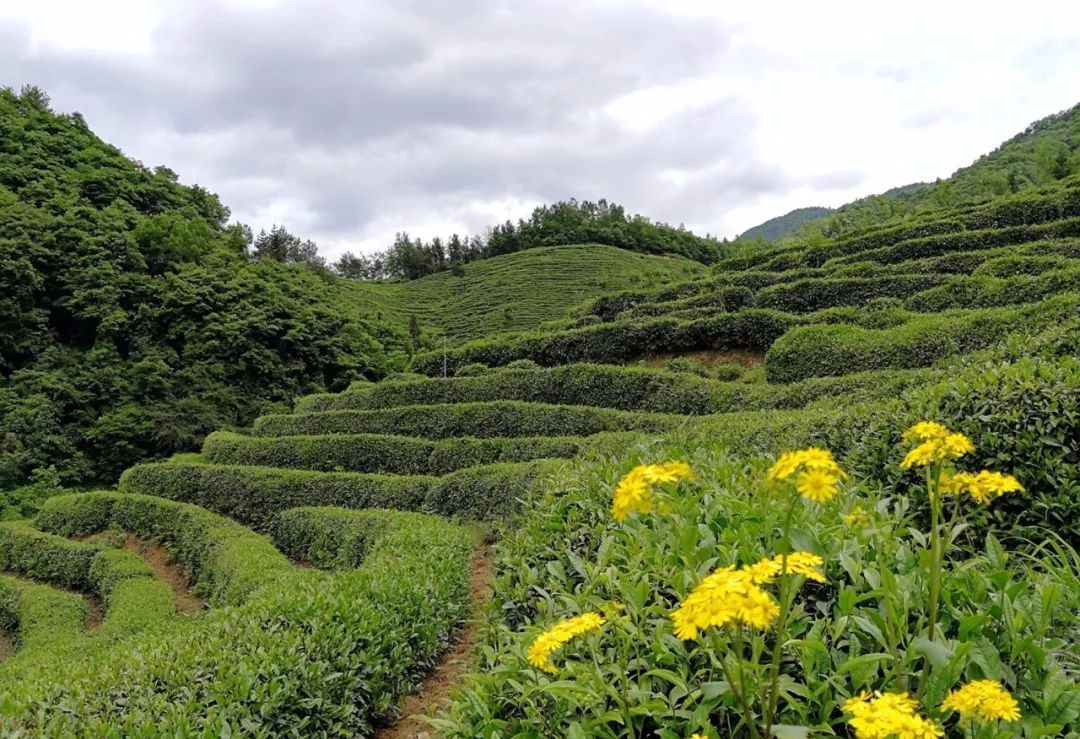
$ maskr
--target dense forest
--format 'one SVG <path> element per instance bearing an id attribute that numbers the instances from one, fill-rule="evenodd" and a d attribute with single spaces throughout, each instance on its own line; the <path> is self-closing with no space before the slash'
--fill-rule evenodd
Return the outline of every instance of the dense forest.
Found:
<path id="1" fill-rule="evenodd" d="M 53 468 L 57 479 L 69 485 L 115 479 L 121 470 L 140 460 L 194 447 L 209 430 L 247 423 L 256 415 L 303 392 L 343 387 L 360 376 L 374 379 L 403 366 L 407 349 L 403 333 L 382 323 L 345 316 L 327 297 L 328 272 L 309 268 L 319 260 L 313 246 L 278 228 L 253 240 L 249 228 L 228 223 L 230 211 L 204 188 L 181 186 L 172 170 L 140 166 L 92 134 L 80 114 L 62 115 L 51 112 L 47 96 L 36 88 L 0 89 L 0 461 L 0 488 L 20 486 L 34 470 Z"/>
<path id="2" fill-rule="evenodd" d="M 602 199 L 596 202 L 571 199 L 535 208 L 528 220 L 520 219 L 516 225 L 510 220 L 489 229 L 486 235 L 461 236 L 455 233 L 445 240 L 437 237 L 427 242 L 412 238 L 405 232 L 399 233 L 389 250 L 368 255 L 344 254 L 334 266 L 336 272 L 343 276 L 366 280 L 400 279 L 410 280 L 449 270 L 456 270 L 469 262 L 540 247 L 590 243 L 603 244 L 642 253 L 676 255 L 708 264 L 726 256 L 725 243 L 708 236 L 700 237 L 683 228 L 655 222 L 641 215 L 628 215 L 623 207 Z"/>

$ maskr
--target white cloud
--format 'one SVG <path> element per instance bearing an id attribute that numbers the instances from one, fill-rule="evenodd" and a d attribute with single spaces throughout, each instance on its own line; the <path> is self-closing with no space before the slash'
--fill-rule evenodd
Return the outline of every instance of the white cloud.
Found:
<path id="1" fill-rule="evenodd" d="M 1076 103 L 1080 84 L 1080 3 L 1045 2 L 1021 12 L 1006 2 L 914 2 L 888 10 L 866 2 L 731 4 L 711 0 L 526 2 L 405 0 L 399 3 L 262 0 L 128 0 L 88 4 L 74 0 L 39 0 L 0 6 L 0 35 L 11 43 L 0 63 L 0 82 L 42 84 L 59 110 L 80 110 L 103 138 L 148 164 L 163 164 L 220 194 L 238 218 L 258 229 L 277 221 L 319 242 L 327 254 L 383 247 L 399 229 L 424 237 L 524 216 L 535 204 L 563 197 L 608 198 L 653 217 L 730 237 L 771 216 L 806 205 L 835 205 L 889 187 L 948 175 L 1039 118 Z"/>

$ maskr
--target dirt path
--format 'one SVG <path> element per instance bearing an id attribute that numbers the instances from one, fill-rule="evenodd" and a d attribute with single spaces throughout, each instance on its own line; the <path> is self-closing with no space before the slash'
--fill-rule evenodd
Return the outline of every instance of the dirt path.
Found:
<path id="1" fill-rule="evenodd" d="M 418 690 L 406 696 L 399 707 L 402 718 L 376 733 L 376 739 L 435 739 L 439 734 L 425 722 L 418 718 L 418 714 L 432 715 L 448 706 L 451 693 L 459 684 L 470 663 L 484 606 L 491 596 L 491 586 L 494 572 L 493 563 L 493 546 L 483 545 L 475 551 L 470 568 L 469 586 L 470 594 L 470 618 L 452 649 L 444 655 L 434 672 L 425 679 Z"/>
<path id="2" fill-rule="evenodd" d="M 125 549 L 141 556 L 154 572 L 157 579 L 168 584 L 173 592 L 174 600 L 178 613 L 191 615 L 198 612 L 206 607 L 206 601 L 190 591 L 185 572 L 172 558 L 166 549 L 152 541 L 139 538 L 128 532 L 125 538 Z"/>

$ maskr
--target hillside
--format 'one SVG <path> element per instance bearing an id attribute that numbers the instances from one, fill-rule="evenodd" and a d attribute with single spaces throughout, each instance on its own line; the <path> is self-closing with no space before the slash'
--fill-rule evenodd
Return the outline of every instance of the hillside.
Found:
<path id="1" fill-rule="evenodd" d="M 216 427 L 248 424 L 259 412 L 303 392 L 341 387 L 362 375 L 374 379 L 403 366 L 405 339 L 383 323 L 347 317 L 328 300 L 325 279 L 311 270 L 266 260 L 255 263 L 247 253 L 247 233 L 228 222 L 229 210 L 204 188 L 181 185 L 170 169 L 143 167 L 94 135 L 81 116 L 54 114 L 42 92 L 29 87 L 22 94 L 0 89 L 0 490 L 21 485 L 38 469 L 71 484 L 114 481 L 129 464 L 191 448 Z"/>
<path id="2" fill-rule="evenodd" d="M 405 331 L 414 315 L 422 331 L 430 335 L 444 333 L 453 341 L 466 340 L 501 331 L 534 329 L 546 322 L 565 317 L 569 309 L 586 300 L 631 287 L 649 288 L 683 280 L 705 271 L 703 265 L 683 258 L 641 254 L 610 246 L 591 244 L 530 249 L 466 264 L 460 277 L 448 271 L 406 282 L 374 282 L 342 280 L 335 284 L 339 301 L 357 315 L 381 318 Z"/>
<path id="3" fill-rule="evenodd" d="M 891 189 L 881 194 L 864 197 L 841 206 L 813 222 L 822 227 L 827 235 L 838 237 L 857 230 L 931 211 L 981 203 L 993 198 L 1049 185 L 1080 172 L 1080 104 L 1039 120 L 971 164 L 934 183 L 915 183 Z M 800 238 L 800 230 L 790 231 L 794 239 Z"/>
<path id="4" fill-rule="evenodd" d="M 772 243 L 794 232 L 807 222 L 820 219 L 832 212 L 831 208 L 817 207 L 806 207 L 793 210 L 786 214 L 768 220 L 745 231 L 738 236 L 736 241 L 750 241 L 759 239 L 767 243 Z"/>
<path id="5" fill-rule="evenodd" d="M 793 739 L 811 737 L 1077 737 L 1080 733 L 1080 555 L 1080 173 L 982 202 L 905 214 L 885 223 L 726 257 L 711 267 L 590 244 L 526 250 L 406 283 L 362 284 L 251 256 L 216 198 L 128 160 L 90 134 L 79 118 L 53 115 L 39 95 L 0 92 L 0 332 L 0 452 L 10 478 L 36 481 L 8 496 L 0 531 L 0 731 L 3 736 L 409 737 L 398 720 L 412 705 L 437 714 L 421 729 L 445 739 L 544 737 Z M 79 483 L 103 479 L 128 462 L 115 490 L 60 492 L 52 462 Z M 424 352 L 402 338 L 413 317 L 428 334 Z M 166 441 L 188 452 L 159 461 Z M 430 342 L 436 328 L 456 341 Z"/>

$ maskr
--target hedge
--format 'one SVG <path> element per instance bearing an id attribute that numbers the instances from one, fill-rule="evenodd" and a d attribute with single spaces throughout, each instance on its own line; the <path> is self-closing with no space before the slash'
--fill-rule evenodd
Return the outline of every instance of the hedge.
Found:
<path id="1" fill-rule="evenodd" d="M 1005 245 L 1020 244 L 1052 238 L 1073 237 L 1080 236 L 1080 217 L 1028 226 L 1016 226 L 957 232 L 899 242 L 892 245 L 861 251 L 851 255 L 834 258 L 828 265 L 842 264 L 848 261 L 863 261 L 868 260 L 886 264 L 924 257 L 937 256 L 948 252 L 987 249 Z"/>
<path id="2" fill-rule="evenodd" d="M 636 413 L 605 408 L 529 403 L 517 401 L 496 401 L 471 403 L 419 405 L 362 411 L 343 410 L 314 413 L 269 415 L 257 419 L 253 429 L 256 436 L 281 436 L 366 433 L 393 434 L 434 439 L 462 436 L 485 438 L 575 435 L 586 436 L 605 431 L 658 430 L 668 427 L 680 419 L 658 414 Z"/>
<path id="3" fill-rule="evenodd" d="M 1036 302 L 1057 294 L 1080 291 L 1080 266 L 1067 269 L 1050 271 L 1035 275 L 1025 274 L 1004 278 L 981 275 L 955 278 L 946 284 L 911 296 L 904 305 L 909 309 L 922 312 L 936 312 L 956 308 L 988 308 Z"/>
<path id="4" fill-rule="evenodd" d="M 17 637 L 16 642 L 20 654 L 35 654 L 44 648 L 60 649 L 74 646 L 82 637 L 87 614 L 85 600 L 75 593 L 67 592 L 45 585 L 0 576 L 0 627 Z M 16 658 L 8 658 L 0 667 L 0 673 L 9 668 Z"/>
<path id="5" fill-rule="evenodd" d="M 862 373 L 836 377 L 814 378 L 787 385 L 716 381 L 689 374 L 675 373 L 644 368 L 608 365 L 572 365 L 529 371 L 505 370 L 488 375 L 479 381 L 473 378 L 428 378 L 420 382 L 394 383 L 383 382 L 363 392 L 310 396 L 297 406 L 302 409 L 344 408 L 365 408 L 433 402 L 464 403 L 492 397 L 509 397 L 546 400 L 563 404 L 591 402 L 600 405 L 698 415 L 712 413 L 771 408 L 799 408 L 818 399 L 854 393 L 880 393 L 884 398 L 910 384 L 924 380 L 928 375 L 928 370 Z M 591 438 L 592 446 L 610 435 Z M 615 441 L 624 435 L 612 434 Z M 424 443 L 414 439 L 415 446 Z"/>
<path id="6" fill-rule="evenodd" d="M 796 313 L 807 313 L 835 306 L 863 306 L 874 298 L 885 297 L 903 298 L 939 285 L 947 278 L 937 275 L 923 274 L 919 275 L 893 275 L 886 277 L 842 277 L 806 279 L 775 285 L 759 291 L 756 296 L 756 306 Z"/>
<path id="7" fill-rule="evenodd" d="M 794 329 L 775 343 L 766 356 L 766 376 L 770 382 L 793 382 L 815 376 L 840 375 L 864 370 L 925 367 L 944 357 L 969 352 L 989 346 L 1012 331 L 1036 329 L 1076 315 L 1078 301 L 1076 296 L 1063 296 L 1022 308 L 1002 308 L 921 316 L 896 327 L 877 330 L 842 324 L 805 326 Z"/>
<path id="8" fill-rule="evenodd" d="M 244 601 L 261 588 L 275 585 L 291 568 L 287 560 L 263 537 L 234 522 L 196 506 L 159 497 L 162 493 L 151 486 L 145 495 L 101 492 L 59 496 L 47 499 L 36 521 L 43 529 L 67 536 L 88 534 L 116 527 L 162 543 L 184 567 L 192 590 L 205 595 L 214 605 L 234 605 Z M 147 475 L 137 467 L 124 474 L 121 486 L 131 492 L 133 486 L 122 483 L 133 472 L 136 478 Z"/>
<path id="9" fill-rule="evenodd" d="M 820 441 L 844 456 L 844 463 L 855 477 L 897 489 L 908 482 L 898 464 L 902 446 L 899 434 L 917 420 L 935 419 L 972 437 L 976 450 L 961 462 L 964 469 L 989 468 L 1014 473 L 1027 489 L 1023 495 L 1005 496 L 986 511 L 984 524 L 1040 542 L 1046 535 L 1030 531 L 1034 528 L 1048 530 L 1067 539 L 1074 547 L 1080 544 L 1080 361 L 1074 353 L 1053 357 L 1021 357 L 1008 362 L 988 356 L 962 360 L 949 368 L 943 380 L 909 389 L 895 401 L 841 414 Z M 1076 341 L 1075 321 L 1071 337 Z"/>
<path id="10" fill-rule="evenodd" d="M 644 356 L 697 349 L 721 349 L 739 348 L 765 350 L 794 323 L 791 316 L 777 311 L 751 309 L 732 313 L 726 313 L 694 321 L 664 318 L 650 320 L 607 323 L 559 332 L 529 332 L 472 341 L 446 352 L 438 351 L 419 353 L 413 357 L 413 370 L 433 376 L 443 375 L 444 359 L 450 373 L 460 366 L 476 362 L 495 367 L 520 359 L 530 359 L 543 366 L 550 366 L 583 362 L 606 363 L 621 363 Z"/>
<path id="11" fill-rule="evenodd" d="M 215 464 L 247 465 L 324 471 L 373 472 L 400 475 L 441 475 L 463 468 L 503 462 L 521 462 L 544 458 L 566 458 L 575 456 L 603 441 L 613 446 L 620 437 L 625 441 L 631 434 L 604 434 L 597 436 L 486 438 L 461 437 L 434 441 L 412 437 L 372 434 L 334 434 L 307 436 L 254 437 L 228 432 L 216 432 L 208 437 L 203 447 L 204 458 Z"/>
<path id="12" fill-rule="evenodd" d="M 214 609 L 200 619 L 179 621 L 174 628 L 133 637 L 120 649 L 74 652 L 64 662 L 37 669 L 6 685 L 0 730 L 7 734 L 58 736 L 371 736 L 383 715 L 431 668 L 466 615 L 468 606 L 467 565 L 471 543 L 462 529 L 433 517 L 411 516 L 393 527 L 393 536 L 378 537 L 357 570 L 332 574 L 289 567 L 292 575 L 272 588 L 264 588 L 242 606 Z M 329 510 L 304 513 L 313 528 L 345 530 L 355 526 L 349 512 Z"/>
<path id="13" fill-rule="evenodd" d="M 373 509 L 359 510 L 333 508 L 305 507 L 282 511 L 273 519 L 270 535 L 279 549 L 294 560 L 301 561 L 323 569 L 352 569 L 360 566 L 369 554 L 388 547 L 400 546 L 419 531 L 430 528 L 431 516 L 419 513 Z"/>
<path id="14" fill-rule="evenodd" d="M 193 503 L 262 530 L 267 529 L 276 513 L 290 508 L 308 505 L 330 505 L 351 508 L 383 508 L 424 511 L 482 519 L 496 518 L 510 512 L 537 472 L 545 468 L 542 462 L 487 465 L 464 469 L 445 476 L 401 476 L 346 472 L 322 472 L 261 467 L 166 462 L 133 466 L 120 479 L 120 490 L 132 493 L 149 493 L 173 500 Z"/>
<path id="15" fill-rule="evenodd" d="M 77 542 L 39 530 L 24 522 L 13 521 L 0 523 L 0 570 L 14 571 L 36 580 L 48 582 L 64 588 L 85 591 L 94 591 L 90 573 L 94 558 L 103 549 L 101 545 Z"/>

